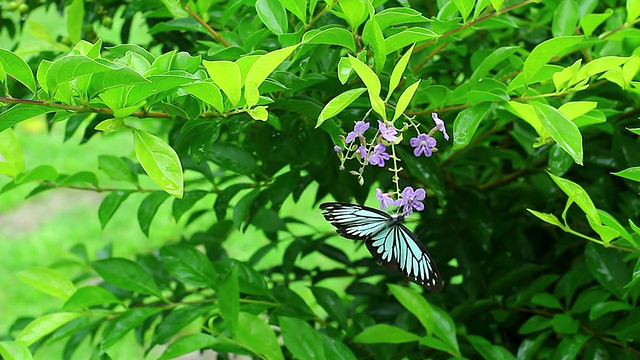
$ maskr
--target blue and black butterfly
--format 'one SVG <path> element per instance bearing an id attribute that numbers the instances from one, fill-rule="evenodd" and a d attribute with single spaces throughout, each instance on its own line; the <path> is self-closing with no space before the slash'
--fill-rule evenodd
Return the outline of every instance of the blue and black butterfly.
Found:
<path id="1" fill-rule="evenodd" d="M 328 202 L 320 205 L 326 220 L 336 227 L 339 234 L 347 239 L 363 240 L 370 253 L 383 265 L 404 275 L 413 282 L 423 286 L 428 290 L 439 291 L 442 287 L 440 276 L 434 262 L 426 249 L 413 233 L 402 224 L 404 215 L 391 215 L 379 210 L 355 204 L 336 202 Z"/>

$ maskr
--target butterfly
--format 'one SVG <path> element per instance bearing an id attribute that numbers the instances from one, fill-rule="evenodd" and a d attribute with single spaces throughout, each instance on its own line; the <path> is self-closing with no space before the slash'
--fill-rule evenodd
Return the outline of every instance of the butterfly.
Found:
<path id="1" fill-rule="evenodd" d="M 440 276 L 435 264 L 427 250 L 412 232 L 403 225 L 404 215 L 391 215 L 379 210 L 355 204 L 336 202 L 328 202 L 320 205 L 326 220 L 336 227 L 338 233 L 345 238 L 364 241 L 367 248 L 377 261 L 390 269 L 400 272 L 413 282 L 423 286 L 428 290 L 439 291 L 442 287 Z"/>

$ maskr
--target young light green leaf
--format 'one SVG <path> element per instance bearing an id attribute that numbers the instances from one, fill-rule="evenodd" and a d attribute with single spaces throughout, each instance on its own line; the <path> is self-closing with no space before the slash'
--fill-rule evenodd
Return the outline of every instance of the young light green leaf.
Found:
<path id="1" fill-rule="evenodd" d="M 173 149 L 159 138 L 144 131 L 132 128 L 136 157 L 145 171 L 151 178 L 157 184 L 165 191 L 171 195 L 178 198 L 182 198 L 184 190 L 183 172 L 179 157 Z"/>
<path id="2" fill-rule="evenodd" d="M 72 43 L 78 43 L 81 39 L 81 33 L 83 24 L 84 14 L 84 0 L 73 0 L 68 7 L 67 20 L 67 32 Z"/>
<path id="3" fill-rule="evenodd" d="M 467 22 L 466 21 L 474 7 L 476 1 L 474 0 L 453 0 L 453 2 L 460 13 L 462 17 L 463 22 Z"/>
<path id="4" fill-rule="evenodd" d="M 39 106 L 27 104 L 16 104 L 7 110 L 0 113 L 0 131 L 3 131 L 25 120 L 27 120 L 40 115 L 61 110 L 55 108 L 44 106 Z"/>
<path id="5" fill-rule="evenodd" d="M 578 23 L 579 16 L 578 5 L 575 0 L 562 0 L 555 9 L 552 25 L 552 33 L 554 37 L 574 35 L 576 27 Z"/>
<path id="6" fill-rule="evenodd" d="M 232 269 L 223 277 L 218 290 L 218 295 L 220 310 L 220 314 L 227 326 L 228 330 L 233 338 L 235 335 L 237 326 L 238 326 L 240 304 L 238 275 L 238 266 L 232 266 Z"/>
<path id="7" fill-rule="evenodd" d="M 338 27 L 325 27 L 318 29 L 312 29 L 305 33 L 302 39 L 302 44 L 316 44 L 337 45 L 345 47 L 355 53 L 356 51 L 356 47 L 354 38 L 348 30 Z"/>
<path id="8" fill-rule="evenodd" d="M 414 44 L 400 59 L 396 64 L 394 68 L 390 77 L 389 84 L 389 91 L 384 101 L 388 101 L 394 91 L 400 83 L 401 80 L 415 46 Z"/>
<path id="9" fill-rule="evenodd" d="M 353 338 L 354 342 L 371 344 L 382 343 L 393 343 L 395 344 L 419 341 L 420 337 L 417 335 L 395 326 L 384 324 L 377 324 L 365 329 Z"/>
<path id="10" fill-rule="evenodd" d="M 392 122 L 399 118 L 407 108 L 417 89 L 421 81 L 419 80 L 408 87 L 407 87 L 398 100 L 392 120 Z"/>
<path id="11" fill-rule="evenodd" d="M 328 119 L 335 116 L 347 107 L 357 99 L 361 94 L 367 90 L 366 88 L 357 88 L 346 91 L 329 101 L 322 110 L 318 118 L 315 128 L 317 128 Z"/>
<path id="12" fill-rule="evenodd" d="M 69 322 L 83 315 L 79 313 L 60 312 L 42 316 L 34 320 L 21 331 L 16 337 L 16 342 L 28 346 L 32 345 L 33 343 Z"/>
<path id="13" fill-rule="evenodd" d="M 0 154 L 5 161 L 11 165 L 15 172 L 12 177 L 16 176 L 20 173 L 25 172 L 25 163 L 22 149 L 18 139 L 13 130 L 10 128 L 0 132 Z"/>
<path id="14" fill-rule="evenodd" d="M 264 121 L 268 121 L 269 114 L 267 110 L 267 106 L 256 106 L 246 111 L 254 120 Z"/>
<path id="15" fill-rule="evenodd" d="M 239 324 L 243 324 L 237 330 L 235 339 L 239 344 L 257 354 L 263 355 L 266 359 L 273 360 L 284 360 L 283 354 L 274 332 L 271 328 L 265 321 L 254 315 L 244 312 L 239 312 Z"/>
<path id="16" fill-rule="evenodd" d="M 226 95 L 233 106 L 237 106 L 241 98 L 242 77 L 240 68 L 236 63 L 229 61 L 210 61 L 204 60 L 203 64 L 209 75 L 213 81 Z"/>
<path id="17" fill-rule="evenodd" d="M 362 41 L 373 49 L 375 71 L 379 73 L 383 70 L 386 59 L 386 43 L 381 29 L 377 22 L 375 17 L 370 17 L 364 27 L 362 35 Z"/>
<path id="18" fill-rule="evenodd" d="M 153 192 L 146 196 L 144 200 L 141 203 L 138 209 L 138 222 L 143 233 L 148 237 L 151 223 L 158 209 L 167 198 L 168 194 L 164 192 Z"/>
<path id="19" fill-rule="evenodd" d="M 387 55 L 403 48 L 409 45 L 418 43 L 438 38 L 440 35 L 430 29 L 419 27 L 412 27 L 390 36 L 385 39 L 386 47 L 386 53 Z"/>
<path id="20" fill-rule="evenodd" d="M 434 316 L 432 308 L 426 299 L 420 294 L 413 289 L 393 284 L 387 284 L 391 292 L 402 305 L 413 314 L 415 315 L 426 330 L 428 335 L 433 335 L 434 323 Z"/>
<path id="21" fill-rule="evenodd" d="M 254 87 L 257 89 L 272 72 L 300 45 L 298 44 L 277 50 L 271 52 L 260 56 L 251 66 L 248 71 L 245 78 L 245 99 L 247 107 L 251 107 L 257 104 L 259 100 L 259 94 L 248 92 L 248 89 Z"/>
<path id="22" fill-rule="evenodd" d="M 453 147 L 454 150 L 467 146 L 473 138 L 474 135 L 480 123 L 484 118 L 491 107 L 491 103 L 485 102 L 464 110 L 459 113 L 454 122 L 453 127 L 453 138 L 454 142 Z"/>
<path id="23" fill-rule="evenodd" d="M 318 332 L 306 322 L 296 318 L 280 316 L 278 318 L 280 324 L 282 336 L 286 347 L 292 354 L 294 358 L 304 360 L 320 360 L 325 359 L 325 353 L 322 339 Z"/>
<path id="24" fill-rule="evenodd" d="M 629 1 L 626 1 L 627 21 L 626 19 L 627 24 L 633 24 L 635 21 L 640 15 L 640 1 L 636 0 L 627 0 Z"/>
<path id="25" fill-rule="evenodd" d="M 307 0 L 283 0 L 281 1 L 285 8 L 295 15 L 302 23 L 306 23 L 306 10 Z"/>
<path id="26" fill-rule="evenodd" d="M 200 287 L 214 287 L 217 283 L 217 274 L 211 262 L 204 253 L 192 246 L 180 244 L 174 244 L 162 247 L 159 252 L 167 271 L 179 281 L 189 285 Z"/>
<path id="27" fill-rule="evenodd" d="M 586 216 L 587 220 L 594 231 L 599 235 L 603 242 L 606 247 L 613 239 L 620 237 L 620 232 L 606 225 L 601 224 L 596 222 L 588 216 Z"/>
<path id="28" fill-rule="evenodd" d="M 61 309 L 66 311 L 77 310 L 94 306 L 122 302 L 115 295 L 101 287 L 95 286 L 85 286 L 77 289 L 73 294 L 65 303 Z"/>
<path id="29" fill-rule="evenodd" d="M 584 40 L 582 36 L 569 36 L 567 37 L 559 37 L 544 41 L 536 46 L 526 58 L 523 68 L 523 74 L 526 85 L 528 84 L 541 69 L 555 56 L 559 53 L 568 48 Z"/>
<path id="30" fill-rule="evenodd" d="M 32 360 L 33 358 L 27 346 L 15 341 L 0 341 L 0 355 L 3 359 L 12 360 Z"/>
<path id="31" fill-rule="evenodd" d="M 32 70 L 24 60 L 14 53 L 0 48 L 0 68 L 2 68 L 6 74 L 11 75 L 13 78 L 21 83 L 30 90 L 33 95 L 37 92 L 37 88 L 34 76 Z"/>
<path id="32" fill-rule="evenodd" d="M 18 272 L 17 275 L 21 280 L 38 290 L 53 296 L 67 300 L 76 290 L 75 285 L 63 274 L 56 270 L 43 267 L 34 268 Z"/>
<path id="33" fill-rule="evenodd" d="M 364 63 L 358 59 L 350 55 L 349 56 L 351 65 L 365 85 L 368 91 L 369 96 L 372 108 L 377 113 L 386 121 L 386 116 L 385 105 L 380 96 L 381 84 L 377 75 Z"/>
<path id="34" fill-rule="evenodd" d="M 583 155 L 582 136 L 577 126 L 570 120 L 566 118 L 563 114 L 553 107 L 548 105 L 536 102 L 532 103 L 539 121 L 552 138 L 571 156 L 577 164 L 582 165 L 583 159 Z"/>
<path id="35" fill-rule="evenodd" d="M 624 178 L 638 182 L 640 182 L 640 167 L 632 167 L 621 171 L 612 173 L 611 174 Z"/>
<path id="36" fill-rule="evenodd" d="M 107 282 L 118 287 L 129 290 L 148 295 L 153 295 L 164 300 L 162 293 L 149 273 L 140 265 L 130 260 L 122 258 L 110 258 L 92 262 L 92 266 L 97 273 Z"/>
<path id="37" fill-rule="evenodd" d="M 180 87 L 197 98 L 214 107 L 219 113 L 223 113 L 225 111 L 224 102 L 219 87 L 212 83 L 208 82 L 201 82 L 184 85 Z M 227 87 L 230 92 L 236 91 L 236 105 L 239 100 L 240 94 L 240 88 L 235 84 L 228 84 Z M 224 76 L 229 74 L 215 74 L 218 76 Z M 231 97 L 225 92 L 232 102 Z"/>
<path id="38" fill-rule="evenodd" d="M 584 34 L 587 36 L 591 36 L 597 27 L 609 18 L 613 13 L 613 9 L 607 9 L 601 14 L 587 14 L 580 19 L 580 25 Z"/>
<path id="39" fill-rule="evenodd" d="M 565 194 L 581 208 L 585 214 L 591 218 L 595 222 L 599 224 L 601 223 L 599 215 L 594 204 L 586 191 L 578 184 L 566 179 L 547 173 L 551 178 Z"/>

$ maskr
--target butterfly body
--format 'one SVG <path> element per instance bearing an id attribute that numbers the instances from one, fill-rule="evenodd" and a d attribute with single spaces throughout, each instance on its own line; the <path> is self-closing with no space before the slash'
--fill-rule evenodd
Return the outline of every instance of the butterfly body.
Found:
<path id="1" fill-rule="evenodd" d="M 425 287 L 430 290 L 439 291 L 442 286 L 439 273 L 434 263 L 426 249 L 413 233 L 402 224 L 404 218 L 403 214 L 391 215 L 379 210 L 355 204 L 336 202 L 330 202 L 319 205 L 326 220 L 336 227 L 338 233 L 343 237 L 356 240 L 363 240 L 370 253 L 381 263 L 385 266 L 401 273 L 412 281 Z"/>

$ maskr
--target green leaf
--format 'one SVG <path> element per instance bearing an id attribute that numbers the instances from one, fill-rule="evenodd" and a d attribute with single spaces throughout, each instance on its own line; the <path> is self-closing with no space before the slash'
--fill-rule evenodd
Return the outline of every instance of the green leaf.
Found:
<path id="1" fill-rule="evenodd" d="M 456 329 L 453 320 L 448 313 L 436 306 L 431 306 L 434 313 L 434 335 L 444 342 L 449 348 L 453 349 L 455 354 L 459 356 L 460 352 L 459 347 L 456 335 Z"/>
<path id="2" fill-rule="evenodd" d="M 413 289 L 392 284 L 387 284 L 391 292 L 402 305 L 404 307 L 417 317 L 422 325 L 426 330 L 428 335 L 432 335 L 434 330 L 434 316 L 432 308 L 425 298 Z"/>
<path id="3" fill-rule="evenodd" d="M 532 103 L 538 118 L 543 127 L 549 134 L 574 160 L 577 164 L 582 165 L 583 159 L 583 155 L 582 136 L 577 126 L 570 120 L 566 118 L 563 114 L 553 107 L 542 103 Z"/>
<path id="4" fill-rule="evenodd" d="M 277 35 L 281 35 L 288 31 L 288 22 L 285 8 L 282 3 L 282 2 L 274 0 L 256 0 L 255 7 L 258 15 L 260 19 L 270 31 Z"/>
<path id="5" fill-rule="evenodd" d="M 559 301 L 559 300 L 552 295 L 548 293 L 540 293 L 534 295 L 531 299 L 531 303 L 538 305 L 548 308 L 557 309 L 564 309 Z"/>
<path id="6" fill-rule="evenodd" d="M 262 354 L 267 360 L 285 360 L 274 332 L 271 328 L 265 321 L 254 315 L 244 312 L 239 312 L 239 324 L 243 324 L 237 329 L 235 339 L 239 344 L 257 354 Z"/>
<path id="7" fill-rule="evenodd" d="M 640 15 L 640 1 L 636 0 L 627 0 L 626 3 L 627 20 L 625 21 L 629 24 L 632 24 Z"/>
<path id="8" fill-rule="evenodd" d="M 222 168 L 236 173 L 249 176 L 255 174 L 258 170 L 258 166 L 256 161 L 252 155 L 243 148 L 231 143 L 216 142 L 211 146 L 208 157 L 213 162 Z"/>
<path id="9" fill-rule="evenodd" d="M 91 263 L 95 271 L 107 282 L 118 287 L 129 290 L 148 295 L 153 295 L 163 300 L 164 297 L 150 274 L 138 264 L 130 260 L 122 258 L 110 258 L 108 259 L 98 260 Z"/>
<path id="10" fill-rule="evenodd" d="M 455 150 L 467 146 L 473 138 L 474 135 L 480 123 L 484 118 L 491 107 L 491 103 L 486 102 L 476 105 L 464 110 L 459 113 L 454 122 L 453 129 L 453 149 Z"/>
<path id="11" fill-rule="evenodd" d="M 639 259 L 636 264 L 633 271 L 631 281 L 624 287 L 626 288 L 630 288 L 634 286 L 639 280 L 640 282 L 640 259 Z"/>
<path id="12" fill-rule="evenodd" d="M 464 22 L 466 22 L 466 21 L 475 5 L 475 0 L 453 0 L 453 3 L 456 7 L 460 13 Z"/>
<path id="13" fill-rule="evenodd" d="M 101 228 L 104 229 L 112 217 L 120 206 L 128 197 L 133 191 L 115 191 L 108 194 L 102 201 L 98 211 L 98 216 L 101 224 Z"/>
<path id="14" fill-rule="evenodd" d="M 370 344 L 381 343 L 393 343 L 395 344 L 419 341 L 420 337 L 417 335 L 395 326 L 384 324 L 376 324 L 365 329 L 353 338 L 353 342 Z"/>
<path id="15" fill-rule="evenodd" d="M 63 299 L 69 299 L 76 290 L 75 285 L 63 274 L 53 269 L 41 267 L 34 268 L 18 272 L 17 275 L 20 279 L 32 287 L 47 294 Z"/>
<path id="16" fill-rule="evenodd" d="M 103 338 L 100 344 L 100 349 L 105 351 L 115 344 L 130 331 L 144 322 L 149 317 L 156 313 L 165 310 L 162 308 L 143 307 L 145 308 L 135 308 L 124 312 L 114 319 L 107 322 L 107 323 L 103 330 Z"/>
<path id="17" fill-rule="evenodd" d="M 440 350 L 444 352 L 453 353 L 456 351 L 452 348 L 439 339 L 435 338 L 431 336 L 425 336 L 420 339 L 420 344 L 424 346 L 438 350 Z"/>
<path id="18" fill-rule="evenodd" d="M 182 199 L 175 198 L 172 205 L 172 213 L 174 218 L 176 222 L 199 201 L 209 193 L 203 190 L 192 190 L 185 193 Z"/>
<path id="19" fill-rule="evenodd" d="M 542 330 L 552 327 L 552 318 L 547 317 L 539 315 L 534 315 L 525 321 L 519 329 L 518 333 L 522 335 L 530 334 Z"/>
<path id="20" fill-rule="evenodd" d="M 32 94 L 36 94 L 37 88 L 34 76 L 32 71 L 28 64 L 21 58 L 13 52 L 0 48 L 0 68 L 14 79 L 21 83 L 30 90 Z M 0 119 L 0 125 L 2 122 Z"/>
<path id="21" fill-rule="evenodd" d="M 201 349 L 206 349 L 224 341 L 219 340 L 210 335 L 200 333 L 183 336 L 177 339 L 170 344 L 159 359 L 160 360 L 165 360 L 174 359 Z"/>
<path id="22" fill-rule="evenodd" d="M 385 106 L 383 101 L 380 96 L 381 84 L 378 77 L 368 66 L 358 59 L 350 55 L 349 56 L 351 65 L 365 85 L 368 91 L 369 96 L 372 108 L 377 113 L 386 121 L 386 117 Z"/>
<path id="23" fill-rule="evenodd" d="M 421 81 L 419 80 L 408 87 L 407 87 L 398 100 L 392 120 L 393 122 L 401 116 L 408 106 L 416 91 Z"/>
<path id="24" fill-rule="evenodd" d="M 420 27 L 412 27 L 390 36 L 385 39 L 386 47 L 386 54 L 390 54 L 407 46 L 429 40 L 435 39 L 441 36 L 432 30 Z"/>
<path id="25" fill-rule="evenodd" d="M 237 106 L 240 101 L 241 97 L 242 77 L 240 68 L 236 63 L 229 61 L 210 61 L 204 60 L 203 64 L 209 75 L 213 81 L 226 95 L 233 106 Z"/>
<path id="26" fill-rule="evenodd" d="M 209 304 L 195 305 L 191 305 L 175 308 L 162 320 L 156 329 L 153 338 L 152 345 L 165 344 L 170 341 L 172 337 L 181 332 L 181 330 L 192 323 L 197 319 L 215 311 L 216 307 Z"/>
<path id="27" fill-rule="evenodd" d="M 211 262 L 204 253 L 192 246 L 180 244 L 165 245 L 159 250 L 166 270 L 179 281 L 189 285 L 200 287 L 214 287 L 217 283 L 217 274 Z"/>
<path id="28" fill-rule="evenodd" d="M 285 7 L 288 10 L 296 16 L 301 22 L 306 23 L 306 14 L 307 4 L 306 0 L 282 0 L 281 2 Z"/>
<path id="29" fill-rule="evenodd" d="M 502 47 L 495 50 L 480 63 L 474 71 L 469 80 L 470 84 L 477 83 L 481 79 L 488 75 L 491 70 L 504 61 L 510 57 L 521 48 L 514 46 L 512 47 Z"/>
<path id="30" fill-rule="evenodd" d="M 549 151 L 549 159 L 548 164 L 549 172 L 555 175 L 560 176 L 564 175 L 571 167 L 574 163 L 572 157 L 566 152 L 556 143 L 551 148 Z"/>
<path id="31" fill-rule="evenodd" d="M 99 155 L 98 158 L 98 163 L 99 169 L 105 173 L 109 178 L 113 180 L 126 181 L 135 184 L 137 183 L 137 179 L 136 174 L 132 173 L 131 169 L 127 164 L 122 158 L 110 155 Z"/>
<path id="32" fill-rule="evenodd" d="M 346 48 L 355 53 L 356 49 L 354 38 L 348 30 L 340 27 L 322 27 L 324 28 L 310 30 L 305 33 L 302 39 L 302 44 L 315 44 L 338 45 Z"/>
<path id="33" fill-rule="evenodd" d="M 562 0 L 559 5 L 555 9 L 552 25 L 552 33 L 554 37 L 574 35 L 577 24 L 578 24 L 579 16 L 578 6 L 575 0 Z"/>
<path id="34" fill-rule="evenodd" d="M 100 287 L 94 286 L 85 286 L 77 289 L 73 294 L 65 303 L 61 309 L 67 311 L 88 308 L 92 306 L 116 303 L 122 302 L 114 295 L 110 292 Z"/>
<path id="35" fill-rule="evenodd" d="M 375 17 L 370 17 L 364 27 L 362 35 L 362 41 L 371 47 L 373 51 L 375 71 L 379 73 L 383 70 L 386 59 L 386 43 L 381 29 L 377 22 Z"/>
<path id="36" fill-rule="evenodd" d="M 245 80 L 245 90 L 244 94 L 247 107 L 251 107 L 257 104 L 259 100 L 258 88 L 271 73 L 281 64 L 286 60 L 299 45 L 299 44 L 273 51 L 258 57 L 248 70 Z M 268 1 L 280 4 L 278 1 L 270 0 L 258 0 L 256 7 L 262 1 Z"/>
<path id="37" fill-rule="evenodd" d="M 556 349 L 557 354 L 560 354 L 562 359 L 571 360 L 577 358 L 580 353 L 582 348 L 586 342 L 591 337 L 583 334 L 577 334 L 573 336 L 568 336 L 564 337 L 558 346 L 557 351 Z"/>
<path id="38" fill-rule="evenodd" d="M 590 242 L 586 245 L 585 252 L 586 263 L 592 275 L 604 288 L 608 290 L 620 299 L 624 298 L 626 292 L 623 287 L 629 282 L 629 276 L 623 258 L 625 256 L 618 251 L 613 249 L 608 249 Z"/>
<path id="39" fill-rule="evenodd" d="M 180 87 L 197 98 L 214 107 L 219 113 L 223 113 L 225 110 L 223 98 L 219 87 L 212 83 L 208 82 L 201 82 L 197 83 L 189 84 Z M 239 100 L 240 94 L 240 89 L 237 84 L 226 84 L 228 91 L 232 93 L 235 91 L 236 100 L 235 104 L 232 100 L 232 102 L 235 106 Z M 229 76 L 229 74 L 216 74 L 216 77 L 220 77 Z M 231 97 L 225 90 L 225 94 L 231 99 Z M 230 65 L 232 68 L 235 63 L 230 63 Z M 203 63 L 212 63 L 206 61 Z M 238 76 L 239 74 L 233 74 Z M 218 79 L 220 81 L 224 80 Z"/>
<path id="40" fill-rule="evenodd" d="M 83 24 L 84 14 L 85 14 L 84 7 L 84 0 L 73 0 L 68 7 L 67 17 L 67 32 L 72 43 L 78 43 L 81 39 L 81 33 Z"/>
<path id="41" fill-rule="evenodd" d="M 391 26 L 394 26 L 415 23 L 426 23 L 431 21 L 422 15 L 419 11 L 408 7 L 392 7 L 383 10 L 375 14 L 374 16 L 381 28 L 383 30 Z"/>
<path id="42" fill-rule="evenodd" d="M 552 326 L 554 330 L 558 333 L 563 334 L 574 334 L 578 331 L 580 323 L 578 320 L 573 319 L 570 315 L 564 314 L 555 314 L 552 320 Z"/>
<path id="43" fill-rule="evenodd" d="M 236 333 L 236 328 L 238 327 L 240 303 L 238 275 L 238 266 L 232 266 L 232 268 L 222 279 L 218 291 L 218 298 L 220 309 L 220 314 L 227 326 L 228 331 L 230 332 L 232 337 L 234 337 Z"/>
<path id="44" fill-rule="evenodd" d="M 260 193 L 260 188 L 256 188 L 248 193 L 240 199 L 234 208 L 233 213 L 233 222 L 235 227 L 240 231 L 242 223 L 246 219 L 253 201 L 257 198 Z"/>
<path id="45" fill-rule="evenodd" d="M 561 52 L 577 44 L 583 40 L 583 36 L 570 36 L 566 37 L 558 37 L 544 41 L 535 47 L 527 57 L 523 66 L 523 71 L 522 73 L 526 84 L 529 84 L 536 74 L 555 56 Z"/>
<path id="46" fill-rule="evenodd" d="M 93 172 L 85 171 L 80 171 L 69 176 L 60 181 L 58 185 L 65 186 L 72 185 L 76 186 L 80 186 L 97 189 L 99 185 L 97 176 Z"/>
<path id="47" fill-rule="evenodd" d="M 7 110 L 0 113 L 0 132 L 1 132 L 25 120 L 38 116 L 52 112 L 59 111 L 60 109 L 44 106 L 39 106 L 27 104 L 17 104 Z"/>
<path id="48" fill-rule="evenodd" d="M 322 339 L 324 354 L 326 359 L 356 360 L 357 359 L 351 350 L 345 344 L 330 337 L 323 333 L 318 333 Z"/>
<path id="49" fill-rule="evenodd" d="M 71 321 L 82 316 L 80 313 L 60 312 L 42 316 L 37 318 L 28 324 L 16 337 L 15 341 L 25 346 L 29 346 L 50 333 Z"/>
<path id="50" fill-rule="evenodd" d="M 574 202 L 581 208 L 584 213 L 596 223 L 600 224 L 601 222 L 599 214 L 587 192 L 579 185 L 569 180 L 547 173 L 558 186 L 569 198 L 569 200 Z"/>
<path id="51" fill-rule="evenodd" d="M 629 311 L 633 309 L 633 307 L 627 303 L 619 301 L 605 301 L 600 303 L 594 304 L 591 308 L 589 312 L 589 319 L 593 321 L 608 313 L 618 311 Z"/>
<path id="52" fill-rule="evenodd" d="M 15 341 L 0 341 L 0 357 L 7 360 L 32 360 L 33 358 L 27 346 Z"/>
<path id="53" fill-rule="evenodd" d="M 10 128 L 0 132 L 0 159 L 5 160 L 4 162 L 0 161 L 0 164 L 6 163 L 10 170 L 6 171 L 0 170 L 0 174 L 5 174 L 15 178 L 20 173 L 25 172 L 25 163 L 22 149 L 18 140 L 13 130 Z"/>
<path id="54" fill-rule="evenodd" d="M 531 209 L 527 209 L 530 213 L 542 220 L 548 223 L 559 227 L 564 229 L 564 225 L 559 221 L 555 215 L 547 213 L 542 213 Z"/>
<path id="55" fill-rule="evenodd" d="M 350 28 L 354 31 L 364 22 L 373 10 L 371 5 L 367 2 L 359 0 L 342 0 L 339 4 L 339 9 L 342 12 L 335 11 L 331 11 L 336 15 L 346 20 Z"/>
<path id="56" fill-rule="evenodd" d="M 468 335 L 466 337 L 472 345 L 484 359 L 491 360 L 505 359 L 514 360 L 517 358 L 504 348 L 500 346 L 491 344 L 490 342 L 480 336 Z"/>
<path id="57" fill-rule="evenodd" d="M 332 290 L 322 287 L 312 286 L 311 290 L 318 304 L 328 313 L 330 317 L 337 321 L 342 327 L 348 327 L 348 316 L 347 309 L 341 298 Z"/>
<path id="58" fill-rule="evenodd" d="M 620 233 L 615 229 L 597 222 L 596 222 L 587 215 L 587 220 L 594 231 L 599 235 L 605 246 L 606 246 L 614 239 L 620 237 Z"/>
<path id="59" fill-rule="evenodd" d="M 389 91 L 385 99 L 386 102 L 390 99 L 391 95 L 400 83 L 401 80 L 412 53 L 415 46 L 412 46 L 401 58 L 395 65 L 389 80 Z"/>
<path id="60" fill-rule="evenodd" d="M 182 167 L 178 156 L 173 149 L 159 138 L 144 131 L 132 128 L 134 140 L 134 147 L 137 159 L 145 171 L 151 178 L 158 185 L 169 194 L 177 198 L 182 198 L 184 191 L 184 184 Z"/>
<path id="61" fill-rule="evenodd" d="M 612 173 L 611 174 L 624 178 L 635 181 L 640 182 L 640 167 L 632 167 L 621 171 Z"/>
<path id="62" fill-rule="evenodd" d="M 153 192 L 145 197 L 141 203 L 138 209 L 138 222 L 143 233 L 148 237 L 151 223 L 157 211 L 160 206 L 167 198 L 168 194 L 164 192 Z"/>
<path id="63" fill-rule="evenodd" d="M 591 36 L 596 28 L 601 24 L 607 20 L 613 13 L 613 9 L 607 9 L 601 14 L 587 14 L 580 19 L 580 25 L 584 34 L 587 36 Z"/>
<path id="64" fill-rule="evenodd" d="M 325 353 L 322 339 L 317 331 L 306 322 L 296 318 L 279 316 L 278 319 L 281 329 L 281 331 L 285 346 L 289 349 L 294 358 L 303 360 L 307 359 L 312 360 L 318 359 L 320 360 L 325 359 Z"/>
<path id="65" fill-rule="evenodd" d="M 583 290 L 578 296 L 571 308 L 571 314 L 580 314 L 588 311 L 597 304 L 601 303 L 608 299 L 611 294 L 603 289 L 599 287 L 594 287 Z"/>
<path id="66" fill-rule="evenodd" d="M 332 99 L 328 102 L 322 110 L 318 118 L 315 128 L 317 128 L 323 124 L 326 120 L 335 116 L 342 111 L 357 99 L 363 93 L 368 89 L 364 88 L 357 88 L 346 91 Z"/>

